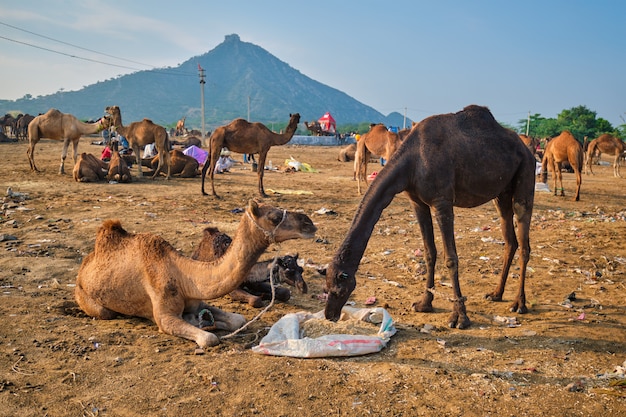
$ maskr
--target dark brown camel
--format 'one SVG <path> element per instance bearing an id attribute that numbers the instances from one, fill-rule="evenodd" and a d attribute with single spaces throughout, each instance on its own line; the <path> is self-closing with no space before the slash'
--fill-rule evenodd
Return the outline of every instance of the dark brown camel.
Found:
<path id="1" fill-rule="evenodd" d="M 59 174 L 65 174 L 64 165 L 70 141 L 73 147 L 73 155 L 74 163 L 78 162 L 78 143 L 80 138 L 84 135 L 97 133 L 109 127 L 111 122 L 110 117 L 104 117 L 97 122 L 93 123 L 83 123 L 71 114 L 65 114 L 56 109 L 50 109 L 49 111 L 36 117 L 29 123 L 28 128 L 29 146 L 27 150 L 27 155 L 30 164 L 31 170 L 39 172 L 34 162 L 35 146 L 40 140 L 44 138 L 56 140 L 63 140 L 63 146 Z"/>
<path id="2" fill-rule="evenodd" d="M 269 281 L 271 274 L 275 281 L 283 281 L 298 288 L 302 294 L 307 292 L 307 286 L 302 276 L 303 268 L 297 264 L 298 254 L 294 255 L 287 255 L 277 258 L 276 265 L 272 267 L 273 261 L 269 260 L 258 262 L 253 266 L 245 280 L 238 288 L 228 294 L 234 300 L 246 302 L 253 307 L 258 308 L 263 306 L 263 299 L 271 299 L 271 287 Z M 203 237 L 191 258 L 195 260 L 206 261 L 216 261 L 224 255 L 232 242 L 231 237 L 213 227 L 206 227 L 203 233 Z M 291 292 L 286 288 L 276 286 L 275 291 L 275 300 L 286 302 L 291 298 Z"/>
<path id="3" fill-rule="evenodd" d="M 271 131 L 264 125 L 257 122 L 251 123 L 243 119 L 236 119 L 227 125 L 219 127 L 211 134 L 209 141 L 209 163 L 204 164 L 201 175 L 201 190 L 203 195 L 207 195 L 204 188 L 206 172 L 209 171 L 211 181 L 212 195 L 217 196 L 214 185 L 215 166 L 222 150 L 225 147 L 234 152 L 245 154 L 259 154 L 258 168 L 258 186 L 259 194 L 263 197 L 267 197 L 263 185 L 264 166 L 268 152 L 272 146 L 283 145 L 289 142 L 295 133 L 301 116 L 297 113 L 290 116 L 290 120 L 284 133 L 277 134 Z"/>
<path id="4" fill-rule="evenodd" d="M 470 324 L 458 278 L 458 257 L 455 244 L 453 207 L 473 208 L 493 200 L 499 213 L 505 245 L 500 280 L 497 288 L 485 297 L 493 301 L 501 301 L 512 260 L 516 251 L 521 246 L 520 265 L 520 286 L 510 310 L 520 313 L 527 313 L 525 290 L 526 269 L 530 254 L 529 233 L 534 198 L 535 160 L 516 134 L 500 125 L 487 108 L 472 105 L 457 113 L 433 116 L 424 120 L 412 130 L 371 184 L 361 201 L 346 237 L 337 251 L 327 270 L 328 300 L 325 311 L 326 318 L 335 321 L 339 319 L 343 306 L 356 286 L 355 275 L 373 229 L 383 211 L 399 193 L 405 192 L 410 200 L 419 224 L 425 251 L 427 274 L 426 291 L 421 300 L 413 304 L 413 310 L 420 312 L 432 312 L 435 267 L 437 256 L 431 211 L 435 215 L 444 243 L 443 256 L 453 287 L 453 311 L 449 320 L 450 327 L 467 328 Z M 517 221 L 517 237 L 514 226 L 514 214 Z"/>
<path id="5" fill-rule="evenodd" d="M 560 135 L 548 141 L 545 148 L 542 160 L 542 168 L 541 179 L 543 183 L 547 183 L 548 169 L 552 172 L 554 180 L 554 195 L 557 195 L 557 179 L 560 184 L 560 195 L 565 196 L 562 179 L 562 164 L 567 161 L 575 171 L 577 187 L 574 200 L 579 202 L 580 196 L 580 190 L 582 178 L 583 156 L 583 151 L 582 146 L 569 131 L 563 131 Z"/>
<path id="6" fill-rule="evenodd" d="M 112 123 L 118 133 L 126 138 L 133 151 L 136 160 L 138 172 L 138 178 L 143 176 L 141 156 L 140 155 L 140 147 L 154 143 L 156 149 L 159 154 L 165 155 L 165 158 L 159 160 L 159 165 L 152 176 L 152 180 L 160 173 L 163 167 L 167 167 L 167 180 L 171 177 L 170 170 L 169 151 L 170 146 L 167 132 L 165 128 L 152 122 L 150 119 L 144 119 L 139 122 L 133 122 L 127 126 L 122 125 L 122 118 L 119 106 L 108 106 L 105 110 L 112 118 Z"/>
<path id="7" fill-rule="evenodd" d="M 357 144 L 357 149 L 355 154 L 354 171 L 354 175 L 357 180 L 357 185 L 358 193 L 361 194 L 361 180 L 367 185 L 367 165 L 370 158 L 371 154 L 375 154 L 387 160 L 389 159 L 400 145 L 404 137 L 408 134 L 409 130 L 405 129 L 401 134 L 390 131 L 384 124 L 375 124 L 370 126 L 370 130 L 366 134 L 362 135 Z"/>
<path id="8" fill-rule="evenodd" d="M 593 155 L 596 153 L 602 153 L 614 156 L 613 167 L 613 173 L 615 177 L 621 177 L 619 167 L 620 169 L 620 159 L 625 150 L 626 146 L 622 140 L 610 134 L 603 134 L 590 142 L 588 148 L 586 156 L 585 172 L 588 173 L 587 170 L 593 174 L 591 163 Z"/>

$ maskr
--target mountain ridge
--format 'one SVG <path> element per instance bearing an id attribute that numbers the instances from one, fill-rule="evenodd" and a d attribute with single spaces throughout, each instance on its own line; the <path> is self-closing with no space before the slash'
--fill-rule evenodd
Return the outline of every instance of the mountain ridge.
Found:
<path id="1" fill-rule="evenodd" d="M 388 125 L 402 126 L 405 117 L 396 112 L 386 116 L 369 106 L 358 101 L 339 90 L 312 79 L 257 45 L 242 41 L 237 34 L 226 35 L 223 42 L 207 53 L 192 57 L 175 67 L 139 71 L 89 85 L 75 91 L 60 91 L 50 95 L 14 100 L 0 100 L 0 114 L 18 111 L 22 113 L 39 114 L 51 108 L 56 108 L 84 120 L 96 118 L 102 115 L 106 106 L 119 105 L 125 123 L 148 118 L 162 125 L 171 125 L 185 115 L 187 126 L 198 128 L 201 124 L 201 101 L 198 65 L 205 70 L 205 123 L 208 131 L 239 117 L 247 118 L 267 124 L 287 123 L 290 113 L 301 113 L 301 121 L 315 121 L 327 111 L 333 115 L 339 125 L 365 123 L 384 123 Z M 407 119 L 407 126 L 412 122 Z"/>

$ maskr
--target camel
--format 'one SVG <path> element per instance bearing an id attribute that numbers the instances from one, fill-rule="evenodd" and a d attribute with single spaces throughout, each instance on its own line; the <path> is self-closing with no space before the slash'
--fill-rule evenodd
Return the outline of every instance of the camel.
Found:
<path id="1" fill-rule="evenodd" d="M 126 138 L 135 155 L 139 177 L 143 176 L 142 166 L 140 152 L 140 147 L 154 143 L 158 153 L 164 155 L 163 160 L 159 160 L 159 166 L 152 176 L 152 180 L 160 173 L 164 166 L 167 167 L 167 179 L 171 178 L 170 172 L 169 151 L 170 146 L 167 131 L 162 126 L 155 124 L 150 119 L 144 119 L 139 122 L 133 122 L 127 126 L 123 126 L 122 121 L 121 112 L 119 106 L 108 106 L 105 110 L 112 118 L 112 123 L 118 133 Z"/>
<path id="2" fill-rule="evenodd" d="M 368 132 L 360 137 L 362 138 L 357 142 L 357 149 L 355 154 L 354 169 L 354 176 L 357 180 L 357 189 L 359 196 L 361 193 L 361 180 L 367 185 L 367 165 L 371 154 L 378 155 L 386 160 L 390 159 L 391 156 L 396 150 L 408 132 L 406 128 L 402 134 L 390 131 L 384 124 L 372 124 Z"/>
<path id="3" fill-rule="evenodd" d="M 254 265 L 243 283 L 228 295 L 234 300 L 246 302 L 253 307 L 258 308 L 263 306 L 263 300 L 271 298 L 270 274 L 278 282 L 283 281 L 298 288 L 302 294 L 307 292 L 307 286 L 302 276 L 303 268 L 297 264 L 298 254 L 278 257 L 275 266 L 271 260 L 258 262 Z M 215 261 L 222 257 L 232 242 L 231 237 L 213 227 L 206 227 L 203 233 L 203 238 L 191 258 L 203 261 Z M 288 289 L 275 286 L 275 297 L 277 301 L 287 302 L 292 295 Z"/>
<path id="4" fill-rule="evenodd" d="M 73 177 L 76 182 L 95 182 L 103 180 L 106 177 L 108 169 L 108 164 L 90 153 L 82 153 L 79 157 L 73 169 Z"/>
<path id="5" fill-rule="evenodd" d="M 208 159 L 209 163 L 204 164 L 201 175 L 201 190 L 203 195 L 207 195 L 204 188 L 205 178 L 207 170 L 210 174 L 212 195 L 218 197 L 215 191 L 214 182 L 215 166 L 222 150 L 225 147 L 232 152 L 245 154 L 258 153 L 259 157 L 257 174 L 258 178 L 258 192 L 263 197 L 267 197 L 263 185 L 264 166 L 270 147 L 288 143 L 295 133 L 300 119 L 300 114 L 290 114 L 290 120 L 284 133 L 275 133 L 271 131 L 263 124 L 256 122 L 252 123 L 240 118 L 234 120 L 227 125 L 219 127 L 211 134 L 209 141 L 210 150 Z"/>
<path id="6" fill-rule="evenodd" d="M 368 188 L 357 210 L 346 236 L 329 264 L 326 274 L 328 297 L 325 313 L 326 318 L 335 321 L 339 319 L 342 309 L 356 285 L 355 275 L 374 227 L 384 210 L 400 192 L 405 192 L 416 215 L 424 244 L 427 269 L 426 291 L 421 300 L 411 305 L 415 312 L 431 312 L 435 289 L 434 275 L 437 256 L 431 211 L 435 215 L 444 245 L 443 256 L 453 288 L 453 311 L 449 319 L 449 326 L 464 329 L 472 324 L 466 314 L 465 299 L 461 292 L 458 274 L 459 265 L 454 232 L 454 207 L 474 208 L 493 199 L 498 212 L 505 244 L 499 284 L 495 290 L 485 296 L 492 301 L 501 301 L 510 267 L 517 249 L 521 247 L 519 262 L 520 286 L 510 310 L 522 314 L 527 312 L 525 290 L 526 270 L 530 255 L 529 232 L 534 200 L 535 160 L 516 133 L 501 126 L 486 107 L 471 105 L 457 113 L 432 116 L 419 123 L 409 134 Z M 514 226 L 514 215 L 517 221 L 517 237 Z"/>
<path id="7" fill-rule="evenodd" d="M 186 115 L 179 120 L 178 121 L 176 125 L 175 135 L 178 136 L 184 134 L 185 125 Z"/>
<path id="8" fill-rule="evenodd" d="M 225 312 L 210 306 L 204 301 L 221 297 L 236 289 L 244 280 L 259 257 L 271 244 L 299 238 L 312 238 L 317 230 L 310 218 L 305 215 L 250 201 L 241 219 L 234 240 L 223 257 L 213 262 L 197 261 L 184 256 L 162 238 L 151 233 L 133 234 L 123 229 L 119 220 L 106 220 L 98 230 L 94 250 L 85 257 L 79 270 L 75 290 L 75 298 L 80 308 L 89 316 L 104 320 L 113 319 L 119 315 L 143 317 L 154 322 L 162 333 L 195 341 L 202 348 L 219 344 L 219 337 L 198 327 L 208 320 L 207 326 L 230 331 L 235 330 L 245 323 L 244 316 Z"/>
<path id="9" fill-rule="evenodd" d="M 528 136 L 524 134 L 519 134 L 519 137 L 531 152 L 533 156 L 537 155 L 537 149 L 540 143 L 539 139 Z"/>
<path id="10" fill-rule="evenodd" d="M 118 145 L 118 141 L 110 141 L 109 147 L 111 151 L 111 155 L 110 159 L 108 172 L 107 176 L 107 180 L 111 181 L 115 181 L 119 183 L 130 183 L 132 180 L 130 170 L 124 158 L 119 154 Z"/>
<path id="11" fill-rule="evenodd" d="M 579 202 L 580 196 L 580 190 L 582 178 L 583 154 L 582 146 L 569 131 L 563 131 L 560 135 L 548 141 L 545 148 L 542 160 L 542 166 L 541 179 L 543 183 L 547 183 L 548 168 L 552 172 L 554 180 L 554 195 L 557 195 L 557 179 L 560 184 L 560 195 L 565 196 L 562 179 L 562 174 L 561 170 L 564 162 L 569 162 L 576 175 L 576 180 L 577 186 L 574 200 Z"/>
<path id="12" fill-rule="evenodd" d="M 32 172 L 33 171 L 39 172 L 34 161 L 35 146 L 41 138 L 46 138 L 56 140 L 63 140 L 63 147 L 59 172 L 61 174 L 65 174 L 64 165 L 70 141 L 73 146 L 73 157 L 75 164 L 78 159 L 78 143 L 80 138 L 84 135 L 97 133 L 109 127 L 112 124 L 110 118 L 105 116 L 95 123 L 84 123 L 80 121 L 73 115 L 63 113 L 56 109 L 51 109 L 44 114 L 37 116 L 29 123 L 28 128 L 29 146 L 27 150 L 27 154 Z"/>
<path id="13" fill-rule="evenodd" d="M 621 177 L 620 172 L 620 159 L 625 151 L 626 146 L 622 140 L 610 134 L 603 134 L 590 142 L 588 148 L 586 156 L 585 171 L 586 175 L 590 172 L 593 174 L 591 163 L 594 153 L 604 153 L 610 155 L 614 155 L 613 170 L 614 177 Z"/>
<path id="14" fill-rule="evenodd" d="M 191 146 L 202 147 L 202 140 L 194 136 L 189 136 L 183 141 L 177 141 L 171 140 L 170 143 L 173 146 L 179 146 L 183 147 L 183 149 L 187 148 Z"/>
<path id="15" fill-rule="evenodd" d="M 338 156 L 338 161 L 343 162 L 355 161 L 355 156 L 357 145 L 356 143 L 352 143 L 341 149 Z"/>
<path id="16" fill-rule="evenodd" d="M 193 178 L 198 175 L 199 163 L 194 157 L 186 155 L 181 150 L 174 149 L 169 152 L 170 156 L 170 167 L 171 175 L 178 175 L 182 178 Z M 151 160 L 151 167 L 153 170 L 157 169 L 160 162 L 160 153 Z"/>
<path id="17" fill-rule="evenodd" d="M 29 114 L 25 114 L 16 121 L 16 136 L 18 140 L 21 139 L 27 140 L 28 136 L 28 126 L 35 116 Z"/>

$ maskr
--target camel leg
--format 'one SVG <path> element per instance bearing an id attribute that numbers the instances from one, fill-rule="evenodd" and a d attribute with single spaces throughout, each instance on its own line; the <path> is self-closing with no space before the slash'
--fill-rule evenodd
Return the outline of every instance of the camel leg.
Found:
<path id="1" fill-rule="evenodd" d="M 237 289 L 232 291 L 229 295 L 233 300 L 238 301 L 244 302 L 248 303 L 251 307 L 259 308 L 263 306 L 263 301 L 261 297 L 251 294 L 242 289 Z"/>
<path id="2" fill-rule="evenodd" d="M 493 201 L 500 216 L 501 229 L 505 244 L 502 268 L 499 284 L 493 292 L 486 294 L 485 298 L 491 301 L 501 301 L 513 259 L 518 247 L 518 242 L 515 233 L 513 218 L 512 196 L 509 194 L 501 194 L 498 198 Z M 525 297 L 522 291 L 523 301 L 520 306 L 520 300 L 519 298 L 514 302 L 515 310 L 512 311 L 523 310 L 518 313 L 526 313 Z"/>
<path id="3" fill-rule="evenodd" d="M 31 140 L 29 144 L 29 146 L 27 150 L 27 155 L 29 160 L 30 166 L 32 171 L 39 172 L 40 172 L 37 168 L 35 164 L 34 158 L 35 148 L 36 141 Z"/>
<path id="4" fill-rule="evenodd" d="M 160 331 L 167 334 L 184 338 L 190 340 L 195 341 L 200 347 L 205 348 L 219 344 L 219 338 L 215 335 L 209 332 L 203 330 L 184 320 L 180 314 L 178 315 L 170 311 L 161 311 L 157 305 L 153 303 L 154 307 L 154 319 Z"/>
<path id="5" fill-rule="evenodd" d="M 143 175 L 142 164 L 139 145 L 133 141 L 132 146 L 133 152 L 135 153 L 135 157 L 138 171 L 137 175 L 140 179 Z"/>
<path id="6" fill-rule="evenodd" d="M 59 170 L 59 174 L 65 174 L 64 167 L 64 163 L 67 156 L 67 154 L 69 146 L 69 138 L 65 138 L 67 139 L 64 139 L 62 151 L 61 162 Z M 77 142 L 76 145 L 77 147 Z"/>
<path id="7" fill-rule="evenodd" d="M 86 293 L 84 291 L 80 285 L 77 285 L 75 289 L 75 298 L 80 308 L 89 316 L 104 320 L 109 320 L 113 319 L 119 315 L 112 310 L 108 309 L 100 304 Z"/>
<path id="8" fill-rule="evenodd" d="M 261 197 L 267 198 L 269 196 L 264 192 L 263 181 L 265 163 L 267 155 L 267 151 L 262 150 L 259 154 L 258 171 L 258 190 Z"/>
<path id="9" fill-rule="evenodd" d="M 458 256 L 455 243 L 454 232 L 454 215 L 452 201 L 444 201 L 435 205 L 436 217 L 444 246 L 444 253 L 445 265 L 448 270 L 452 282 L 454 295 L 453 306 L 453 311 L 451 314 L 448 325 L 452 328 L 456 327 L 462 329 L 469 327 L 471 323 L 467 316 L 464 302 L 465 300 L 461 292 L 458 276 Z"/>
<path id="10" fill-rule="evenodd" d="M 245 286 L 252 294 L 258 295 L 264 300 L 270 300 L 272 291 L 269 282 L 257 282 L 255 283 L 246 283 Z M 274 287 L 276 301 L 285 302 L 289 300 L 291 296 L 291 293 L 289 289 L 274 285 L 275 289 Z"/>
<path id="11" fill-rule="evenodd" d="M 425 248 L 425 256 L 427 272 L 427 276 L 426 291 L 421 300 L 413 303 L 412 307 L 415 312 L 433 312 L 432 301 L 434 297 L 432 291 L 434 287 L 435 263 L 436 265 L 437 252 L 435 244 L 433 225 L 429 207 L 412 199 L 411 203 L 417 218 L 422 236 L 423 243 Z"/>
<path id="12" fill-rule="evenodd" d="M 577 166 L 575 167 L 574 167 L 576 178 L 576 185 L 577 183 L 576 191 L 574 199 L 574 201 L 579 201 L 580 199 L 580 191 L 582 179 L 582 172 L 581 167 Z M 562 188 L 562 195 L 564 195 L 563 190 Z"/>

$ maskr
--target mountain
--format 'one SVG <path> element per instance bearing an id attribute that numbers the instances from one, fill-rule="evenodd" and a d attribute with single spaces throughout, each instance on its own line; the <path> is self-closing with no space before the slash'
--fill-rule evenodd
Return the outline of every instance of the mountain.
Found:
<path id="1" fill-rule="evenodd" d="M 186 126 L 199 128 L 201 124 L 201 88 L 198 67 L 205 69 L 205 122 L 208 131 L 239 117 L 247 118 L 249 105 L 250 119 L 268 125 L 275 123 L 287 124 L 290 113 L 300 113 L 302 121 L 315 121 L 329 110 L 339 125 L 369 122 L 402 126 L 403 115 L 392 113 L 389 121 L 383 114 L 340 91 L 309 78 L 260 47 L 250 43 L 241 41 L 237 34 L 226 35 L 224 42 L 209 52 L 189 59 L 178 66 L 137 72 L 87 86 L 77 91 L 61 91 L 54 94 L 32 98 L 24 98 L 13 101 L 0 100 L 0 114 L 16 111 L 38 115 L 53 107 L 82 119 L 94 119 L 102 115 L 106 106 L 117 105 L 121 107 L 124 124 L 147 118 L 159 124 L 172 126 L 181 117 L 186 116 Z"/>

